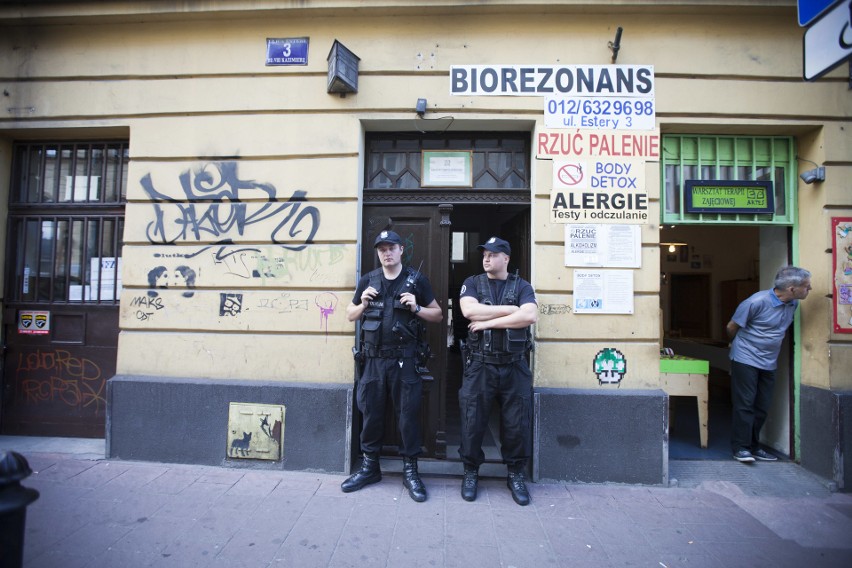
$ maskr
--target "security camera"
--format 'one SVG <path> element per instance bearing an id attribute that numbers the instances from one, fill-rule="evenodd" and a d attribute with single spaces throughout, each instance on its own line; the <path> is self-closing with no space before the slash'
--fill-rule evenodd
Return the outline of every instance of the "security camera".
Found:
<path id="1" fill-rule="evenodd" d="M 825 167 L 819 167 L 803 172 L 799 177 L 807 184 L 812 184 L 816 182 L 820 182 L 825 181 Z"/>

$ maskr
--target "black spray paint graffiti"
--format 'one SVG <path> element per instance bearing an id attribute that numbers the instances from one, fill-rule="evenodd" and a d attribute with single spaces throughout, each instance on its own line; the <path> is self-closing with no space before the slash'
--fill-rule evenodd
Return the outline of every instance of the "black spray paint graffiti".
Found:
<path id="1" fill-rule="evenodd" d="M 181 295 L 187 298 L 192 298 L 195 292 L 189 291 L 195 287 L 196 272 L 188 266 L 183 265 L 178 267 L 170 274 L 166 266 L 158 266 L 148 272 L 148 279 L 149 287 L 162 289 L 176 287 L 183 287 L 189 289 Z M 158 297 L 158 293 L 153 290 L 149 290 L 147 294 L 151 297 Z"/>
<path id="2" fill-rule="evenodd" d="M 216 244 L 233 244 L 233 236 L 242 236 L 248 226 L 271 219 L 277 223 L 271 231 L 270 238 L 272 242 L 292 250 L 301 250 L 311 243 L 319 228 L 320 212 L 316 207 L 306 205 L 306 191 L 296 190 L 287 201 L 280 201 L 274 185 L 238 179 L 236 162 L 218 162 L 206 164 L 194 171 L 187 170 L 179 176 L 181 190 L 187 203 L 155 189 L 150 173 L 139 180 L 144 190 L 153 202 L 155 218 L 146 228 L 146 236 L 152 244 L 171 244 L 181 240 L 207 241 L 211 238 L 219 239 Z M 250 213 L 249 203 L 241 202 L 257 192 L 266 195 L 266 202 L 258 209 Z M 301 238 L 301 244 L 287 244 L 289 239 Z"/>
<path id="3" fill-rule="evenodd" d="M 237 317 L 242 311 L 243 294 L 228 293 L 220 293 L 220 307 L 219 316 L 226 316 Z"/>
<path id="4" fill-rule="evenodd" d="M 158 297 L 156 292 L 149 292 L 149 296 L 137 296 L 132 299 L 130 304 L 131 308 L 136 308 L 135 317 L 140 321 L 147 321 L 155 312 L 160 310 L 165 307 L 162 301 L 162 298 Z"/>

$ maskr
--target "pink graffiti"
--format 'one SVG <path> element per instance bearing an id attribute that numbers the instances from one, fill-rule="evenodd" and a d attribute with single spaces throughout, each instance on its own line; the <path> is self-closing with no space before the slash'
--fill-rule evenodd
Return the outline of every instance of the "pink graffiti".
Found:
<path id="1" fill-rule="evenodd" d="M 338 303 L 338 298 L 334 293 L 328 292 L 324 292 L 315 297 L 315 303 L 320 311 L 320 328 L 325 330 L 327 341 L 328 329 L 328 320 L 331 314 L 333 314 Z"/>

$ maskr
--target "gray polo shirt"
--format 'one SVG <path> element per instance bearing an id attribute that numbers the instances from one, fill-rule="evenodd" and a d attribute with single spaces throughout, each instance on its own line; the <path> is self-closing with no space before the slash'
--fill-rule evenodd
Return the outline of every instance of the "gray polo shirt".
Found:
<path id="1" fill-rule="evenodd" d="M 779 300 L 772 289 L 757 292 L 742 302 L 735 311 L 732 319 L 740 328 L 731 345 L 730 359 L 742 363 L 766 370 L 775 370 L 781 345 L 788 327 L 792 322 L 799 300 L 792 300 L 786 303 Z"/>

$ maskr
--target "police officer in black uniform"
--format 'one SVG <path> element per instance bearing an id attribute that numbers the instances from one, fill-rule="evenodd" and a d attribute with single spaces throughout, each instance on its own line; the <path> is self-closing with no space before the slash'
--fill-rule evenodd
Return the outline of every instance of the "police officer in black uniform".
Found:
<path id="1" fill-rule="evenodd" d="M 360 356 L 363 366 L 357 386 L 357 405 L 363 416 L 362 430 L 360 439 L 363 456 L 361 468 L 341 484 L 342 492 L 356 491 L 367 485 L 381 480 L 379 458 L 384 430 L 385 407 L 388 399 L 392 400 L 401 436 L 400 454 L 403 458 L 403 483 L 413 501 L 422 502 L 428 498 L 417 468 L 417 457 L 421 451 L 420 409 L 422 393 L 421 379 L 416 369 L 417 330 L 421 321 L 440 322 L 443 317 L 442 309 L 435 299 L 429 280 L 417 271 L 402 266 L 403 240 L 394 231 L 382 231 L 373 243 L 382 266 L 359 279 L 352 303 L 345 309 L 348 321 L 361 320 Z"/>
<path id="2" fill-rule="evenodd" d="M 531 502 L 525 482 L 525 468 L 531 453 L 532 378 L 527 359 L 532 343 L 530 326 L 537 321 L 538 311 L 535 293 L 530 283 L 507 271 L 512 249 L 508 242 L 497 237 L 493 237 L 478 247 L 482 252 L 485 273 L 467 278 L 461 289 L 459 303 L 463 316 L 470 320 L 468 337 L 463 352 L 466 364 L 459 396 L 461 419 L 461 442 L 459 450 L 464 466 L 461 494 L 466 501 L 474 501 L 477 495 L 478 469 L 484 460 L 484 453 L 481 447 L 493 401 L 498 401 L 501 414 L 501 455 L 508 468 L 507 484 L 515 502 L 523 507 Z"/>

